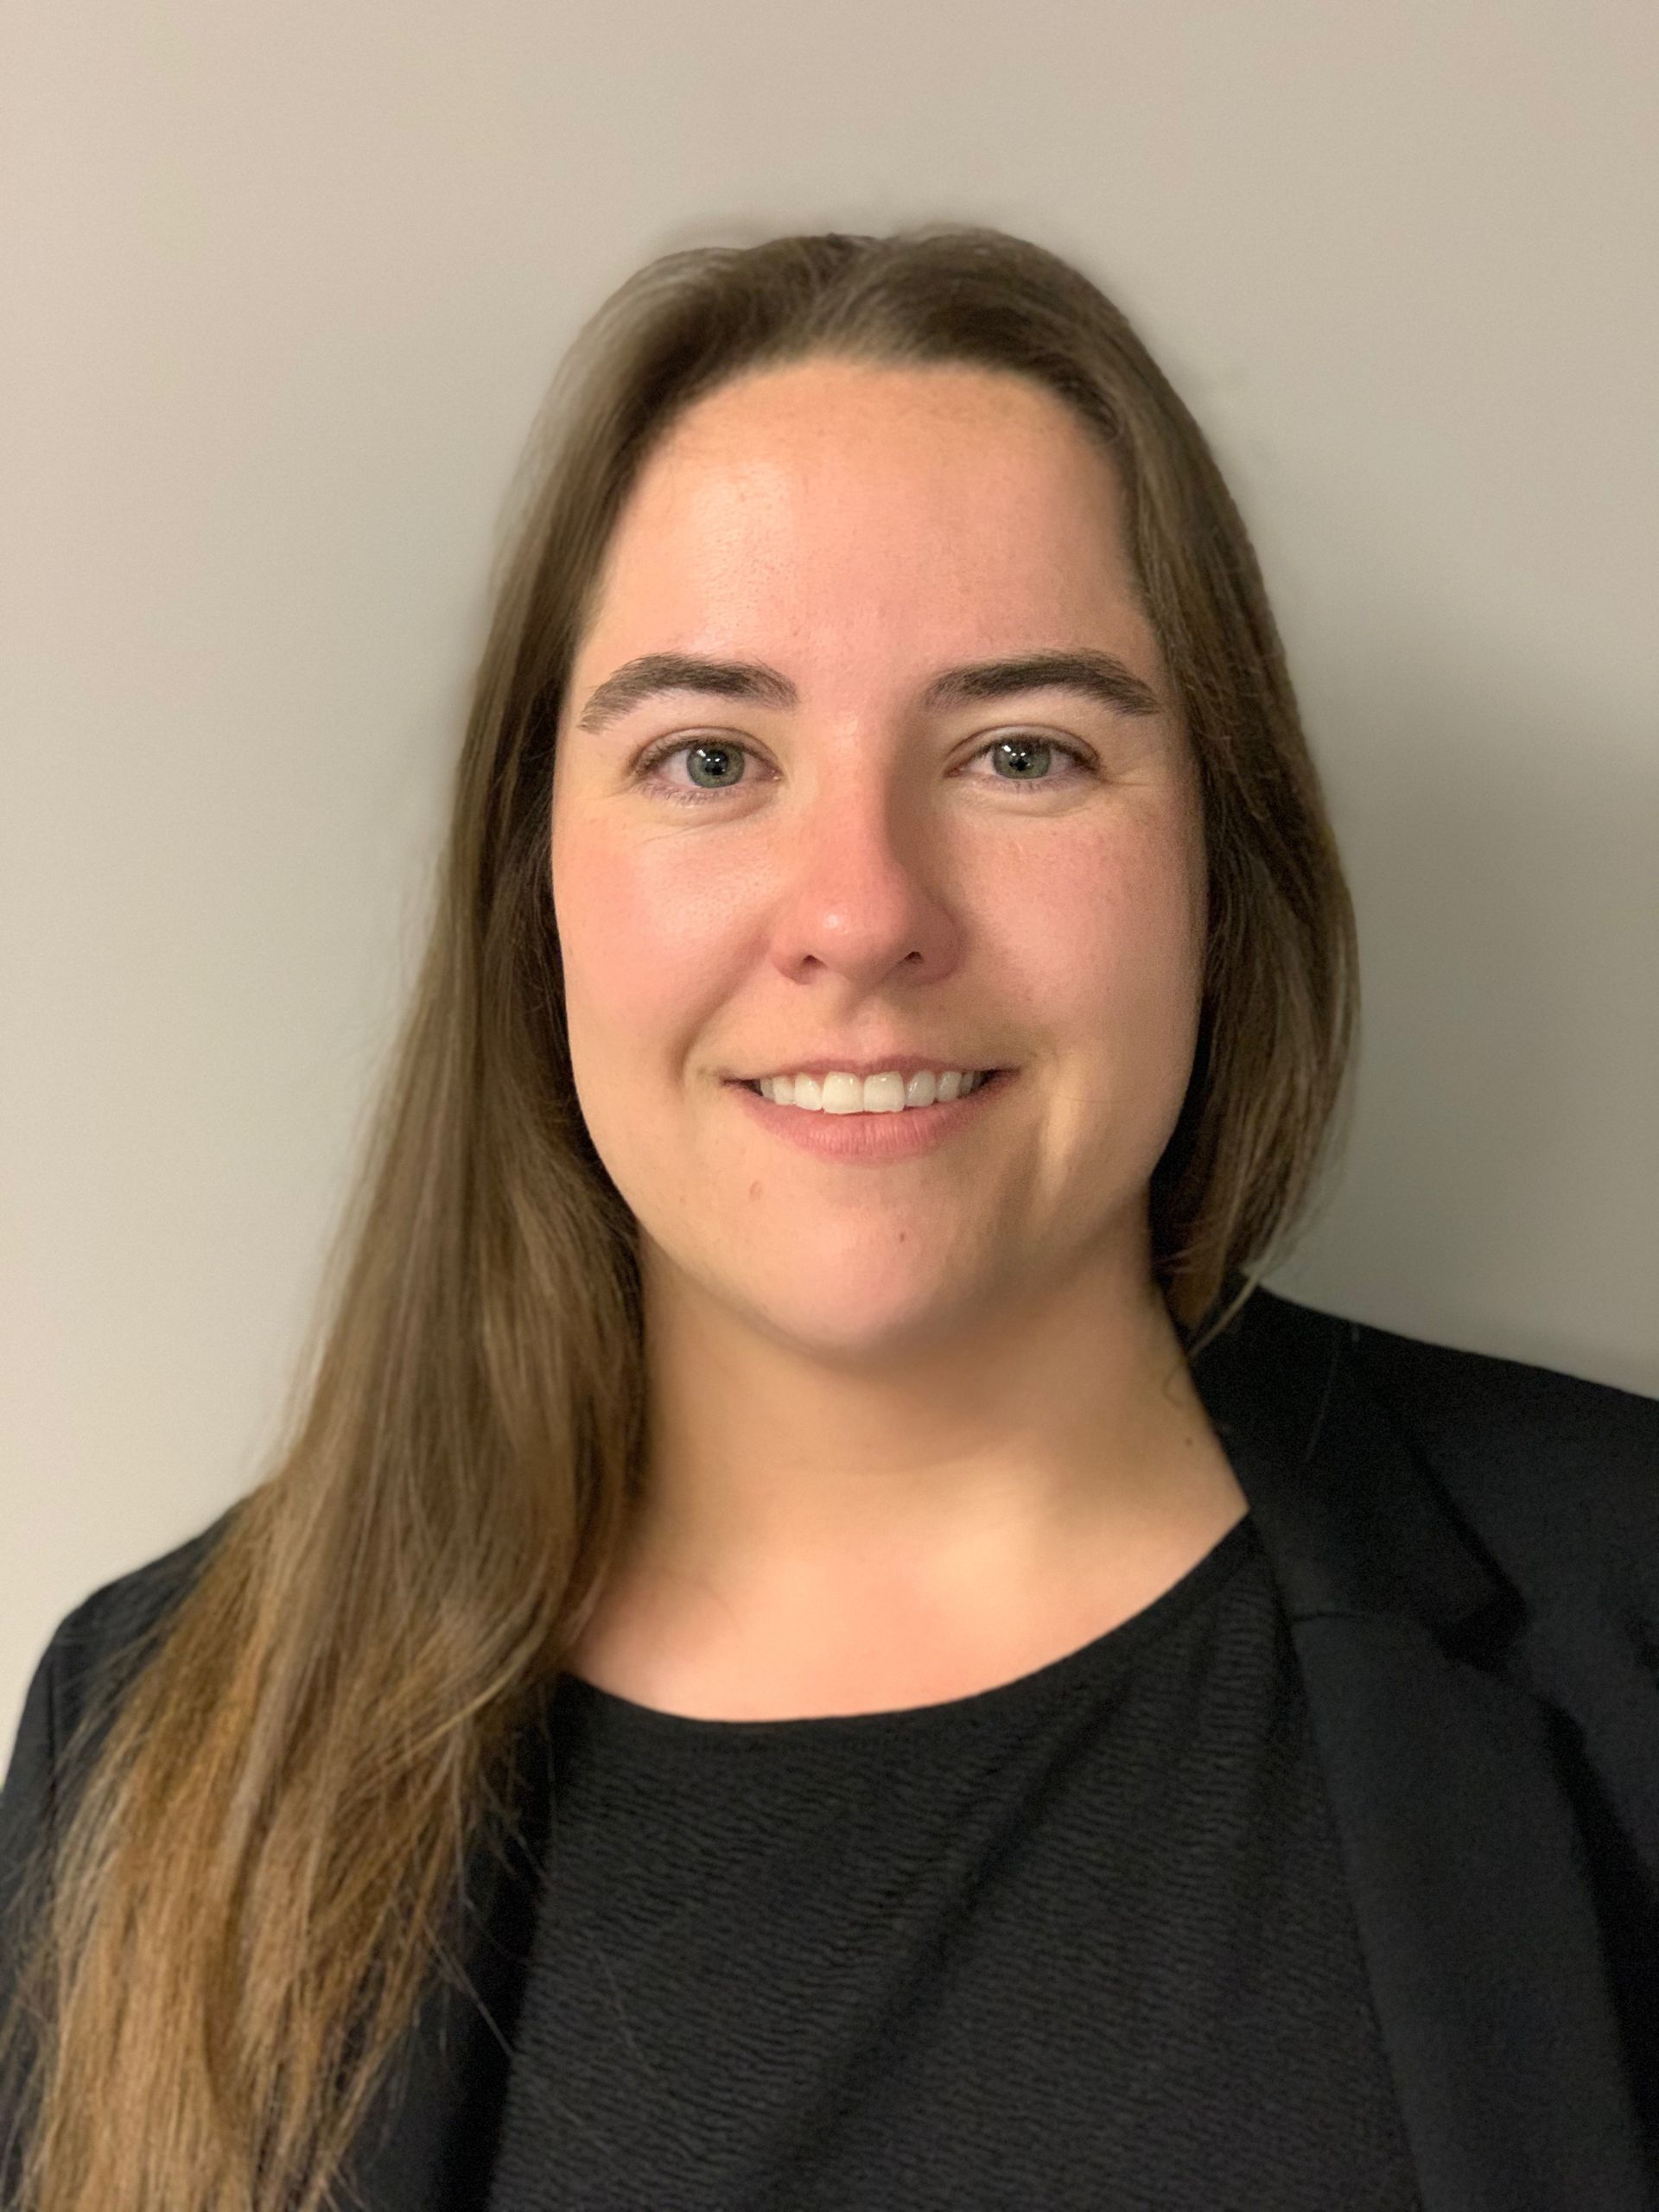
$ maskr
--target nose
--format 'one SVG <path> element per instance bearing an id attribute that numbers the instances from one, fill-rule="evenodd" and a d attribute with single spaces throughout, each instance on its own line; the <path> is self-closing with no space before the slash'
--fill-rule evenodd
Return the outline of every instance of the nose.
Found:
<path id="1" fill-rule="evenodd" d="M 868 772 L 845 771 L 822 787 L 782 832 L 785 843 L 779 862 L 781 889 L 773 919 L 771 957 L 791 980 L 803 980 L 818 968 L 866 989 L 901 967 L 912 982 L 945 975 L 957 959 L 961 927 L 946 847 L 893 782 L 871 767 Z"/>

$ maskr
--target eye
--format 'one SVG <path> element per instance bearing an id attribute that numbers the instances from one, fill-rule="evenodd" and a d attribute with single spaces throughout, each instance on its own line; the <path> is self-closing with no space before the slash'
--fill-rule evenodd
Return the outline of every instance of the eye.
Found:
<path id="1" fill-rule="evenodd" d="M 710 738 L 685 741 L 673 741 L 649 748 L 634 765 L 632 780 L 653 785 L 677 801 L 694 803 L 719 796 L 721 791 L 736 788 L 739 779 L 736 772 L 743 758 L 749 757 L 752 749 L 733 740 Z M 691 786 L 672 784 L 656 772 L 662 764 L 680 753 L 689 755 L 688 766 L 714 779 L 710 783 Z"/>
<path id="2" fill-rule="evenodd" d="M 978 760 L 991 754 L 1001 756 L 1001 764 L 1012 768 L 1012 774 L 995 776 L 989 779 L 1028 784 L 1061 783 L 1074 780 L 1071 776 L 1057 776 L 1050 772 L 1053 754 L 1065 755 L 1076 768 L 1092 773 L 1096 766 L 1092 756 L 1083 747 L 1046 736 L 1018 734 L 994 740 L 972 758 Z"/>
<path id="3" fill-rule="evenodd" d="M 670 740 L 647 749 L 632 766 L 632 781 L 656 789 L 678 804 L 700 804 L 740 787 L 742 760 L 753 756 L 752 748 L 731 738 Z M 988 780 L 1015 785 L 1070 784 L 1076 776 L 1052 774 L 1052 756 L 1058 754 L 1069 760 L 1077 772 L 1096 773 L 1094 757 L 1082 746 L 1046 736 L 1018 734 L 992 740 L 970 758 L 976 760 L 998 755 L 999 772 L 969 780 Z M 672 782 L 658 772 L 668 760 L 683 753 L 694 780 L 690 785 Z M 697 775 L 709 780 L 696 782 Z"/>

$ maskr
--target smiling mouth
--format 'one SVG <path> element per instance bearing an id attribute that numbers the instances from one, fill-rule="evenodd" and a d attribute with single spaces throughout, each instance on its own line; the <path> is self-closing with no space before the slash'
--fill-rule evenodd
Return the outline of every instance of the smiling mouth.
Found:
<path id="1" fill-rule="evenodd" d="M 950 1098 L 904 1099 L 894 1106 L 867 1106 L 863 1103 L 852 1103 L 844 1093 L 834 1093 L 837 1103 L 828 1103 L 821 1082 L 816 1103 L 790 1097 L 782 1099 L 770 1090 L 762 1090 L 761 1084 L 775 1082 L 768 1074 L 752 1077 L 731 1077 L 735 1090 L 750 1090 L 772 1106 L 786 1106 L 796 1113 L 814 1113 L 855 1120 L 859 1114 L 873 1119 L 927 1113 L 937 1106 L 954 1106 L 1016 1072 L 1011 1068 L 978 1068 Z"/>

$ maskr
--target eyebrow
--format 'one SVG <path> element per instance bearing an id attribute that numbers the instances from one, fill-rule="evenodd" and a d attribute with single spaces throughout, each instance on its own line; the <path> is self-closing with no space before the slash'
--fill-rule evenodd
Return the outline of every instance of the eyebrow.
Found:
<path id="1" fill-rule="evenodd" d="M 923 691 L 922 706 L 930 712 L 1039 690 L 1065 690 L 1131 715 L 1154 715 L 1161 705 L 1155 693 L 1117 658 L 1096 648 L 1041 651 L 949 668 L 932 678 Z M 595 687 L 575 727 L 594 734 L 642 703 L 662 695 L 690 692 L 716 696 L 779 709 L 795 708 L 800 702 L 797 688 L 785 676 L 761 663 L 725 660 L 690 654 L 661 652 L 643 655 L 623 664 Z"/>

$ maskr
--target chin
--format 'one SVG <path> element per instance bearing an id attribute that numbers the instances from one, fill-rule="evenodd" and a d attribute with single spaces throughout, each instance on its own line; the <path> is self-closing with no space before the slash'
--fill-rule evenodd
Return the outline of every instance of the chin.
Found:
<path id="1" fill-rule="evenodd" d="M 810 1291 L 766 1293 L 751 1285 L 735 1301 L 758 1332 L 827 1363 L 865 1364 L 918 1356 L 946 1343 L 962 1327 L 965 1305 L 959 1286 L 940 1279 L 936 1269 L 931 1284 L 902 1285 L 889 1274 L 878 1284 L 849 1271 L 840 1281 L 838 1294 L 828 1295 L 822 1277 Z"/>

